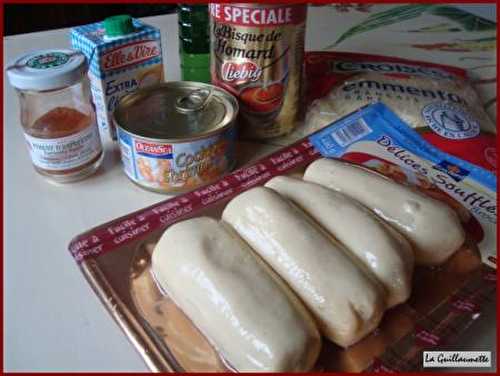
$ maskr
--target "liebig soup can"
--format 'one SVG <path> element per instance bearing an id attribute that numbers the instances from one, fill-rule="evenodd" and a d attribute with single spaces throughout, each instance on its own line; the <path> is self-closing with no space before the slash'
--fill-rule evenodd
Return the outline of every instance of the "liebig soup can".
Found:
<path id="1" fill-rule="evenodd" d="M 209 7 L 210 16 L 211 56 L 211 75 L 213 84 L 224 88 L 236 96 L 240 105 L 240 119 L 242 123 L 242 135 L 247 138 L 262 139 L 282 136 L 291 132 L 302 115 L 302 97 L 301 93 L 302 67 L 304 52 L 305 25 L 307 10 L 307 5 L 278 5 L 211 3 Z"/>
<path id="2" fill-rule="evenodd" d="M 235 162 L 236 116 L 238 112 L 238 104 L 236 98 L 222 89 L 211 85 L 194 82 L 183 81 L 159 84 L 138 90 L 123 97 L 114 113 L 114 118 L 124 171 L 130 180 L 142 187 L 157 192 L 168 193 L 185 192 L 214 181 L 234 167 Z"/>

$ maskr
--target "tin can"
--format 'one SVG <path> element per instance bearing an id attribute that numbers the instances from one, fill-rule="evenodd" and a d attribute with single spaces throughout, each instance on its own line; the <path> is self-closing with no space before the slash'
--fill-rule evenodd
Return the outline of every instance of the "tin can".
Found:
<path id="1" fill-rule="evenodd" d="M 202 83 L 182 81 L 154 85 L 124 96 L 114 112 L 114 119 L 119 142 L 124 171 L 131 180 L 142 187 L 153 191 L 167 193 L 187 191 L 215 180 L 234 167 L 235 161 L 236 118 L 238 111 L 238 104 L 236 98 L 221 88 Z"/>
<path id="2" fill-rule="evenodd" d="M 277 5 L 213 3 L 209 5 L 210 19 L 211 53 L 211 71 L 212 83 L 226 89 L 238 98 L 240 105 L 240 118 L 242 125 L 242 135 L 247 138 L 262 139 L 271 138 L 285 135 L 291 132 L 302 115 L 302 67 L 304 52 L 305 24 L 308 5 Z"/>

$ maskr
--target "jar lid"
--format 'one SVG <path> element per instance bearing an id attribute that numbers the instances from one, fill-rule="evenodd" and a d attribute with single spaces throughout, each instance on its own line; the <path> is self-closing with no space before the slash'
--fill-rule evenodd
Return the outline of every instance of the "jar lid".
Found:
<path id="1" fill-rule="evenodd" d="M 111 37 L 115 37 L 124 35 L 129 34 L 134 32 L 134 28 L 131 16 L 127 15 L 118 15 L 116 16 L 109 17 L 104 20 L 104 25 L 106 36 Z"/>
<path id="2" fill-rule="evenodd" d="M 81 80 L 86 73 L 88 68 L 86 59 L 84 54 L 79 51 L 68 49 L 48 49 L 33 52 L 20 57 L 6 68 L 7 74 L 12 86 L 19 89 L 40 91 L 45 90 L 51 90 L 69 86 Z"/>

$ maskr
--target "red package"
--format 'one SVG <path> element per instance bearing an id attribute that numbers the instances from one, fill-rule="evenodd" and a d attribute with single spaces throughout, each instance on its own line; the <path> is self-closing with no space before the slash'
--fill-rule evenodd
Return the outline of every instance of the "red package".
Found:
<path id="1" fill-rule="evenodd" d="M 496 171 L 496 127 L 485 111 L 477 94 L 470 84 L 466 71 L 460 68 L 392 57 L 340 52 L 308 52 L 305 59 L 308 109 L 303 134 L 309 134 L 365 105 L 376 102 L 382 102 L 388 106 L 407 123 L 414 128 L 430 143 L 448 153 L 494 172 Z"/>

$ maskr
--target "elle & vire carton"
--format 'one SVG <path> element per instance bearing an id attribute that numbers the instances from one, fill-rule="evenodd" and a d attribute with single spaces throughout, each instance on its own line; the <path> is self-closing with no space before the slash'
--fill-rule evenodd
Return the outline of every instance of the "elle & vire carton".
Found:
<path id="1" fill-rule="evenodd" d="M 162 82 L 164 78 L 160 30 L 124 14 L 107 18 L 101 22 L 71 28 L 71 41 L 72 47 L 83 52 L 89 61 L 89 75 L 93 99 L 96 107 L 97 119 L 103 140 L 110 139 L 116 140 L 116 133 L 112 118 L 113 112 L 121 97 L 139 88 Z"/>

